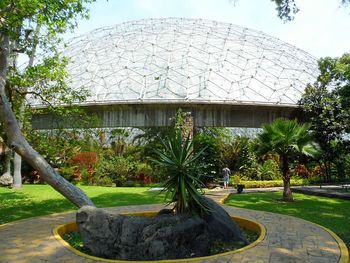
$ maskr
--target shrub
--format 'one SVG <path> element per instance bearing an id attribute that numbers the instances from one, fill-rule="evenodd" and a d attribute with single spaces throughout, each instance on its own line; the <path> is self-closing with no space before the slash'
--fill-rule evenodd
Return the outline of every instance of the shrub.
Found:
<path id="1" fill-rule="evenodd" d="M 302 177 L 303 178 L 308 178 L 312 175 L 310 171 L 308 170 L 306 166 L 302 164 L 297 164 L 299 165 L 296 165 L 294 169 L 294 173 L 298 176 Z"/>
<path id="2" fill-rule="evenodd" d="M 78 183 L 81 179 L 81 173 L 78 167 L 73 165 L 69 165 L 65 164 L 67 165 L 62 165 L 59 169 L 59 173 L 67 180 L 73 183 Z"/>
<path id="3" fill-rule="evenodd" d="M 150 176 L 152 182 L 155 183 L 159 183 L 163 182 L 167 179 L 166 172 L 164 168 L 158 165 L 152 165 L 152 170 Z"/>
<path id="4" fill-rule="evenodd" d="M 239 173 L 236 173 L 236 174 L 230 177 L 230 182 L 228 182 L 232 185 L 236 186 L 241 183 L 241 177 Z"/>
<path id="5" fill-rule="evenodd" d="M 217 179 L 221 178 L 221 170 L 223 165 L 221 155 L 225 137 L 226 137 L 226 130 L 221 128 L 202 128 L 196 130 L 197 134 L 194 139 L 194 149 L 205 149 L 200 157 L 196 162 L 197 172 L 201 175 L 201 179 L 204 183 L 211 182 Z"/>
<path id="6" fill-rule="evenodd" d="M 125 187 L 139 187 L 144 186 L 144 184 L 140 182 L 136 181 L 127 181 L 122 185 Z"/>
<path id="7" fill-rule="evenodd" d="M 114 156 L 109 158 L 105 157 L 101 158 L 97 165 L 96 170 L 96 175 L 97 181 L 108 181 L 108 177 L 117 186 L 122 186 L 127 180 L 127 178 L 133 175 L 132 170 L 133 172 L 134 163 L 130 158 L 126 158 L 121 156 Z"/>
<path id="8" fill-rule="evenodd" d="M 138 162 L 140 163 L 136 163 L 136 173 L 137 181 L 142 185 L 147 185 L 151 183 L 152 168 L 148 164 Z"/>
<path id="9" fill-rule="evenodd" d="M 96 163 L 98 159 L 97 154 L 96 152 L 81 152 L 77 154 L 70 160 L 71 163 L 83 165 L 83 166 L 88 167 L 95 164 Z"/>
<path id="10" fill-rule="evenodd" d="M 79 166 L 80 173 L 85 175 L 81 177 L 90 185 L 92 185 L 94 177 L 93 176 L 95 172 L 95 166 L 98 160 L 97 153 L 93 152 L 83 152 L 76 154 L 72 159 L 67 162 Z"/>
<path id="11" fill-rule="evenodd" d="M 239 168 L 239 171 L 242 177 L 254 180 L 257 180 L 261 178 L 260 171 L 260 167 L 261 167 L 258 163 L 255 157 L 251 157 L 249 161 Z"/>
<path id="12" fill-rule="evenodd" d="M 270 159 L 268 160 L 266 160 L 259 168 L 259 172 L 261 180 L 274 180 L 278 179 L 282 177 L 279 167 L 279 166 L 274 160 Z"/>
<path id="13" fill-rule="evenodd" d="M 152 168 L 149 164 L 141 162 L 137 162 L 139 163 L 136 163 L 136 173 L 137 175 L 141 173 L 145 174 L 146 175 L 150 175 L 152 172 Z"/>
<path id="14" fill-rule="evenodd" d="M 44 183 L 43 179 L 42 179 L 37 171 L 33 169 L 29 170 L 23 170 L 23 167 L 22 169 L 22 183 L 30 183 L 28 184 L 40 183 L 40 184 Z"/>
<path id="15" fill-rule="evenodd" d="M 110 177 L 106 176 L 100 176 L 95 178 L 94 184 L 100 186 L 113 186 L 113 181 Z"/>
<path id="16" fill-rule="evenodd" d="M 282 187 L 283 185 L 283 180 L 279 180 L 259 181 L 255 181 L 241 180 L 240 183 L 241 184 L 245 185 L 245 188 L 257 188 L 276 187 Z M 291 179 L 291 185 L 294 186 L 306 185 L 309 184 L 308 180 L 304 179 L 293 179 L 295 178 Z M 231 185 L 235 185 L 234 179 L 233 175 L 230 179 L 230 183 Z"/>
<path id="17" fill-rule="evenodd" d="M 260 178 L 260 174 L 259 165 L 257 160 L 257 156 L 254 150 L 255 146 L 255 141 L 249 138 L 245 137 L 236 136 L 230 144 L 224 145 L 222 155 L 223 161 L 226 166 L 230 168 L 232 172 L 239 172 L 241 176 L 247 178 L 251 179 L 256 180 Z"/>
<path id="18" fill-rule="evenodd" d="M 335 161 L 334 168 L 336 176 L 338 181 L 348 181 L 350 176 L 350 154 L 346 153 L 339 153 L 339 155 L 337 159 Z M 347 151 L 349 151 L 348 148 Z"/>

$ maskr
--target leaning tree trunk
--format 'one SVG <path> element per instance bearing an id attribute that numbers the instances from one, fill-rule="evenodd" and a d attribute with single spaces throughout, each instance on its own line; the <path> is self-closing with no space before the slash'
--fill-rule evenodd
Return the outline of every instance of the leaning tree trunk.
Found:
<path id="1" fill-rule="evenodd" d="M 32 148 L 22 134 L 19 126 L 6 95 L 5 91 L 6 77 L 8 65 L 8 59 L 10 52 L 9 36 L 0 33 L 0 121 L 2 122 L 4 131 L 7 137 L 6 143 L 8 147 L 16 152 L 24 159 L 35 169 L 36 169 L 42 178 L 55 189 L 68 199 L 70 201 L 78 207 L 81 207 L 85 205 L 89 205 L 94 206 L 93 202 L 86 196 L 84 192 L 67 181 L 56 172 L 41 155 Z"/>
<path id="2" fill-rule="evenodd" d="M 282 165 L 283 183 L 284 187 L 283 192 L 283 200 L 287 202 L 294 202 L 292 192 L 290 188 L 290 172 L 288 160 L 287 156 L 283 155 L 284 156 L 281 156 Z"/>

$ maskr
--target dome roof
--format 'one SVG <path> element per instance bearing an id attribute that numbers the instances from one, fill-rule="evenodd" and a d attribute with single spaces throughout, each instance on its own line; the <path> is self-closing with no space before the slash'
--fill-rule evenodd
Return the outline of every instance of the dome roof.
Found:
<path id="1" fill-rule="evenodd" d="M 299 99 L 307 83 L 314 83 L 318 74 L 316 58 L 291 45 L 262 32 L 227 23 L 198 19 L 164 18 L 166 19 L 145 19 L 97 29 L 71 40 L 63 54 L 71 58 L 68 65 L 69 85 L 78 88 L 83 86 L 91 91 L 91 95 L 86 102 L 103 104 L 120 103 L 216 103 L 239 104 L 272 104 L 295 105 Z"/>

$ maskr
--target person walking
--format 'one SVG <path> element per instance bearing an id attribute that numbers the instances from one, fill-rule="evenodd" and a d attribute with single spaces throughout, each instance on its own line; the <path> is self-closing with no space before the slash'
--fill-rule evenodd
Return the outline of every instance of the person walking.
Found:
<path id="1" fill-rule="evenodd" d="M 229 181 L 231 173 L 230 169 L 228 167 L 224 167 L 226 168 L 223 168 L 222 172 L 223 178 L 222 177 L 224 184 L 224 189 L 226 189 L 228 187 L 229 183 Z"/>

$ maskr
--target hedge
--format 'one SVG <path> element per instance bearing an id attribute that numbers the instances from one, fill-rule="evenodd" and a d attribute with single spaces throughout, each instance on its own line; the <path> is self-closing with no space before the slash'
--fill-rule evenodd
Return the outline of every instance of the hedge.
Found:
<path id="1" fill-rule="evenodd" d="M 283 186 L 283 180 L 278 180 L 260 181 L 246 180 L 242 180 L 241 179 L 240 184 L 242 184 L 246 187 L 244 188 L 258 188 L 275 187 L 279 187 Z M 308 185 L 309 183 L 307 180 L 303 179 L 291 179 L 291 185 L 294 186 Z M 236 186 L 235 185 L 231 179 L 230 184 L 234 186 Z"/>

